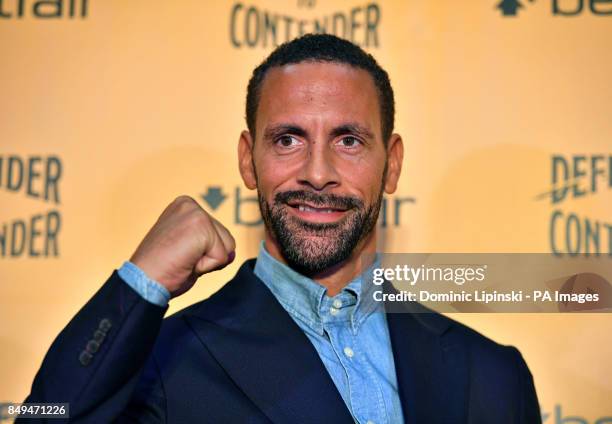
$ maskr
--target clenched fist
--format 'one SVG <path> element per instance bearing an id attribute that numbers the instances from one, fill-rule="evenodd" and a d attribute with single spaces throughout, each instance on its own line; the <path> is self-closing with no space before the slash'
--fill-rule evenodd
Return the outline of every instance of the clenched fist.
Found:
<path id="1" fill-rule="evenodd" d="M 224 267 L 233 261 L 235 254 L 235 240 L 226 228 L 203 209 L 195 200 L 188 196 L 180 196 L 166 208 L 140 244 L 129 260 L 144 271 L 148 277 L 158 282 L 168 289 L 172 297 L 178 296 L 190 289 L 201 275 Z"/>

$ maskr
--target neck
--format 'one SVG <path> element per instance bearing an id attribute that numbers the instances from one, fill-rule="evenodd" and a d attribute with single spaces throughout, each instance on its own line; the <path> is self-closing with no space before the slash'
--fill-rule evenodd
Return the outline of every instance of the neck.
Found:
<path id="1" fill-rule="evenodd" d="M 373 229 L 367 237 L 359 242 L 347 259 L 324 270 L 314 275 L 309 276 L 327 289 L 327 296 L 333 297 L 337 294 L 351 281 L 365 270 L 370 265 L 376 251 L 376 229 Z M 281 253 L 280 247 L 275 239 L 266 230 L 265 239 L 265 245 L 268 252 L 272 257 L 285 264 L 289 265 Z"/>

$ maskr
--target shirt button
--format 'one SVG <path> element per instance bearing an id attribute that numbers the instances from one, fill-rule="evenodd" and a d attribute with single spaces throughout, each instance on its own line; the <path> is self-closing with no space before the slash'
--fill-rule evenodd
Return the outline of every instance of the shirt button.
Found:
<path id="1" fill-rule="evenodd" d="M 336 299 L 335 301 L 334 299 L 333 306 L 338 309 L 342 307 L 342 301 L 340 299 Z"/>
<path id="2" fill-rule="evenodd" d="M 330 306 L 330 310 L 331 316 L 332 314 L 334 316 L 338 314 L 339 310 L 340 309 L 337 309 L 332 306 L 331 308 Z"/>
<path id="3" fill-rule="evenodd" d="M 347 357 L 352 358 L 354 356 L 354 352 L 353 351 L 350 347 L 345 347 L 343 351 L 344 351 L 344 353 Z"/>
<path id="4" fill-rule="evenodd" d="M 369 420 L 365 423 L 368 424 L 375 424 L 373 421 Z"/>

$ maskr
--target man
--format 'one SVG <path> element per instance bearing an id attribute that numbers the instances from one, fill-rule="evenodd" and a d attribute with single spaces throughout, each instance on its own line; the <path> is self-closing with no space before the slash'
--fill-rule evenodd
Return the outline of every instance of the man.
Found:
<path id="1" fill-rule="evenodd" d="M 245 262 L 232 280 L 210 298 L 163 320 L 168 300 L 189 290 L 201 275 L 224 267 L 234 259 L 235 241 L 228 231 L 189 197 L 179 197 L 167 207 L 131 257 L 100 289 L 54 341 L 34 382 L 28 402 L 69 402 L 72 419 L 89 422 L 130 421 L 155 422 L 268 423 L 540 423 L 537 400 L 530 372 L 517 349 L 501 346 L 453 321 L 434 313 L 385 314 L 384 305 L 372 301 L 371 286 L 362 281 L 361 272 L 371 265 L 364 260 L 376 251 L 376 223 L 383 192 L 394 193 L 401 171 L 403 149 L 401 136 L 393 133 L 394 97 L 387 74 L 370 55 L 351 43 L 329 35 L 307 35 L 277 48 L 254 72 L 248 87 L 246 113 L 248 130 L 241 133 L 238 149 L 239 169 L 246 187 L 257 190 L 266 232 L 257 259 Z"/>

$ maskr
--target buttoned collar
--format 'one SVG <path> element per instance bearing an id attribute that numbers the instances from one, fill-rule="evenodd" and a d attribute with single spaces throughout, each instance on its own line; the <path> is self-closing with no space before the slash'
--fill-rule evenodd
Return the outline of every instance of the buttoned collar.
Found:
<path id="1" fill-rule="evenodd" d="M 265 246 L 262 240 L 254 271 L 255 275 L 261 279 L 288 313 L 295 319 L 300 321 L 318 334 L 323 335 L 326 327 L 337 325 L 345 325 L 349 324 L 353 333 L 357 333 L 362 322 L 373 312 L 378 310 L 382 311 L 382 305 L 373 299 L 374 284 L 368 283 L 365 277 L 372 269 L 367 270 L 348 283 L 336 296 L 330 297 L 326 295 L 327 289 L 315 281 L 300 274 L 271 256 Z M 377 266 L 380 260 L 378 255 L 371 267 Z"/>

